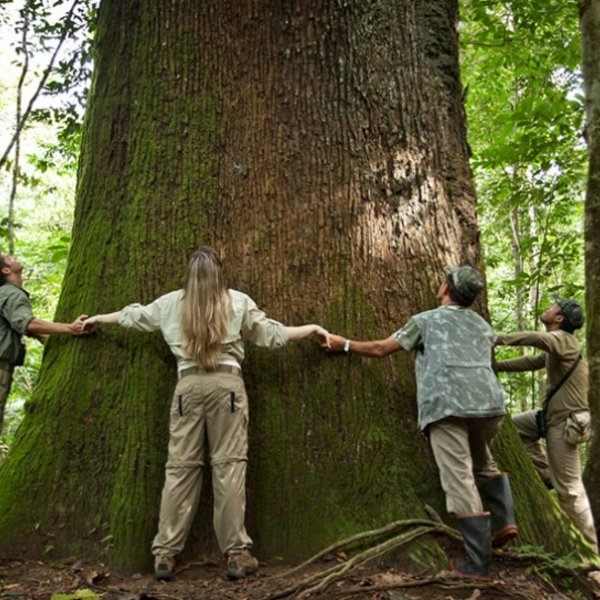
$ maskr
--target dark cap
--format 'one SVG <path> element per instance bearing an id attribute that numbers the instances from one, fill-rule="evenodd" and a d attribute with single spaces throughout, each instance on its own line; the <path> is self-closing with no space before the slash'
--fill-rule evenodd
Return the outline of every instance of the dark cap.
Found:
<path id="1" fill-rule="evenodd" d="M 555 303 L 561 307 L 561 312 L 566 318 L 574 329 L 578 329 L 582 327 L 585 321 L 585 318 L 583 310 L 579 304 L 575 300 L 569 299 L 562 299 L 558 297 L 555 297 Z"/>
<path id="2" fill-rule="evenodd" d="M 461 266 L 449 266 L 447 269 L 447 273 L 454 287 L 459 293 L 475 297 L 484 287 L 484 280 L 480 273 L 472 267 L 467 265 Z"/>

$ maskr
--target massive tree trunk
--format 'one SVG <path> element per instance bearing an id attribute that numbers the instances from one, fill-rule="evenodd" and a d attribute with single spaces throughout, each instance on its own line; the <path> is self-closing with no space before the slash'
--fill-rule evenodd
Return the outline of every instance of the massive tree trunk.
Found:
<path id="1" fill-rule="evenodd" d="M 600 87 L 600 49 L 597 44 L 600 33 L 600 0 L 583 0 L 580 4 L 580 19 L 583 69 L 586 103 L 586 133 L 589 155 L 588 178 L 585 209 L 585 256 L 586 300 L 588 321 L 587 328 L 587 342 L 589 366 L 590 388 L 589 399 L 592 410 L 593 426 L 595 434 L 589 449 L 589 459 L 586 466 L 585 481 L 598 528 L 600 521 L 600 332 Z"/>
<path id="2" fill-rule="evenodd" d="M 57 317 L 65 320 L 76 313 L 113 310 L 133 301 L 146 302 L 179 284 L 188 253 L 199 244 L 212 244 L 223 255 L 231 286 L 249 293 L 272 316 L 292 325 L 313 320 L 355 338 L 385 337 L 414 313 L 434 306 L 436 289 L 448 263 L 480 263 L 472 184 L 468 162 L 457 58 L 456 1 L 384 0 L 334 2 L 103 0 L 99 14 L 94 82 L 85 126 L 72 248 Z M 252 406 L 248 522 L 259 556 L 297 558 L 338 537 L 397 518 L 421 515 L 424 501 L 443 511 L 443 498 L 429 448 L 417 431 L 412 358 L 406 355 L 380 361 L 324 354 L 308 341 L 273 353 L 252 350 L 244 367 Z M 23 547 L 31 554 L 50 544 L 56 553 L 106 551 L 112 563 L 132 568 L 148 563 L 148 547 L 155 528 L 167 439 L 167 407 L 175 376 L 169 352 L 158 337 L 124 333 L 114 327 L 86 340 L 52 340 L 45 355 L 40 384 L 0 479 L 0 548 L 5 555 Z M 514 473 L 523 541 L 545 543 L 555 551 L 569 548 L 569 537 L 509 426 L 499 445 L 501 463 Z M 194 538 L 205 545 L 213 540 L 204 501 Z"/>

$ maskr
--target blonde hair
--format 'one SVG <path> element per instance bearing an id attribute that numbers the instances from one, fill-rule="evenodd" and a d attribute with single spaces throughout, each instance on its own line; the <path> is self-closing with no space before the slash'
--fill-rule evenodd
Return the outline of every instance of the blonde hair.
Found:
<path id="1" fill-rule="evenodd" d="M 190 257 L 184 281 L 180 318 L 183 335 L 183 349 L 201 368 L 212 369 L 216 367 L 222 344 L 227 335 L 230 316 L 230 296 L 222 278 L 221 262 L 215 251 L 208 247 L 200 247 Z"/>

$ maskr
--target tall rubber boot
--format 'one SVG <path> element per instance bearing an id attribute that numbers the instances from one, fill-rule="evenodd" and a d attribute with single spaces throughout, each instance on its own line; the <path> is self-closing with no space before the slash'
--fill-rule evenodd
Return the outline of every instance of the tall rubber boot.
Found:
<path id="1" fill-rule="evenodd" d="M 490 535 L 491 529 L 489 512 L 476 515 L 457 515 L 457 525 L 463 536 L 465 549 L 468 557 L 465 562 L 451 562 L 451 567 L 452 571 L 461 576 L 474 577 L 487 577 L 491 558 L 491 546 Z"/>
<path id="2" fill-rule="evenodd" d="M 501 547 L 518 535 L 518 528 L 515 521 L 513 499 L 508 477 L 506 474 L 501 474 L 479 486 L 479 491 L 485 510 L 490 511 L 491 515 L 491 543 L 493 547 Z"/>

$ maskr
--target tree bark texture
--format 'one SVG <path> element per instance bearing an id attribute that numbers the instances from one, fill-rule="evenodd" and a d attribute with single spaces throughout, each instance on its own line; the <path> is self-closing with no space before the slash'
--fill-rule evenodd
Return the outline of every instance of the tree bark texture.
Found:
<path id="1" fill-rule="evenodd" d="M 189 251 L 201 244 L 213 245 L 222 254 L 231 286 L 249 293 L 271 316 L 291 325 L 315 321 L 355 338 L 387 337 L 414 313 L 436 306 L 435 294 L 447 264 L 480 264 L 474 193 L 468 161 L 458 67 L 455 1 L 371 0 L 308 2 L 208 0 L 103 0 L 99 12 L 94 81 L 85 125 L 71 254 L 57 317 L 117 309 L 133 301 L 147 302 L 179 285 Z M 251 405 L 251 433 L 248 487 L 248 525 L 259 556 L 297 559 L 344 535 L 400 518 L 422 515 L 425 501 L 443 511 L 443 496 L 429 449 L 417 430 L 412 355 L 398 355 L 381 361 L 324 353 L 308 341 L 274 352 L 250 351 L 244 369 Z M 149 544 L 155 530 L 167 443 L 168 406 L 175 379 L 173 360 L 158 336 L 126 333 L 113 326 L 86 340 L 52 340 L 47 349 L 39 386 L 0 479 L 0 549 L 24 548 L 31 554 L 50 544 L 56 554 L 105 552 L 113 564 L 135 568 L 149 564 Z M 500 462 L 513 473 L 523 541 L 542 543 L 555 550 L 571 549 L 571 539 L 509 426 L 499 446 Z M 205 495 L 190 546 L 213 543 Z M 412 551 L 424 560 L 431 547 Z"/>
<path id="2" fill-rule="evenodd" d="M 600 0 L 585 0 L 580 3 L 580 24 L 586 115 L 586 135 L 589 157 L 588 176 L 585 209 L 585 262 L 587 325 L 587 342 L 590 385 L 589 398 L 595 434 L 589 448 L 589 457 L 586 465 L 585 480 L 597 526 L 600 522 L 600 465 L 598 461 L 600 454 L 600 267 L 600 50 L 597 42 L 600 35 Z"/>

